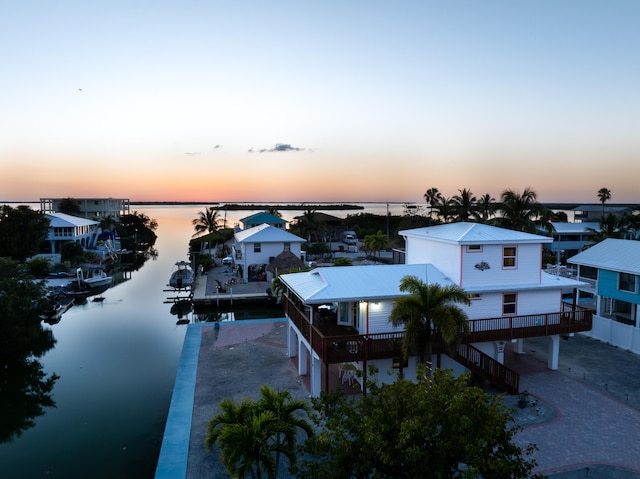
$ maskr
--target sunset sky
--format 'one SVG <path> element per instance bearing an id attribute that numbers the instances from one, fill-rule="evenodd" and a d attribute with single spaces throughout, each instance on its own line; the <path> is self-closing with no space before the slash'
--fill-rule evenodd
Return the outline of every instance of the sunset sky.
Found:
<path id="1" fill-rule="evenodd" d="M 269 1 L 60 1 L 0 0 L 0 201 L 30 201 L 45 197 L 124 197 L 132 200 L 219 201 L 422 201 L 426 189 L 436 187 L 447 197 L 466 187 L 478 196 L 488 193 L 497 198 L 504 189 L 534 188 L 541 202 L 598 202 L 597 190 L 605 186 L 612 191 L 611 203 L 640 202 L 640 3 L 636 0 L 573 0 Z"/>

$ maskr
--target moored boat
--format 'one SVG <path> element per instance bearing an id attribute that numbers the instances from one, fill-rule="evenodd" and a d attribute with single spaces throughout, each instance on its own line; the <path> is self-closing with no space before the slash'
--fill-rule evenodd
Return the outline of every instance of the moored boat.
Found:
<path id="1" fill-rule="evenodd" d="M 170 287 L 176 289 L 186 289 L 191 287 L 194 280 L 194 273 L 191 267 L 189 262 L 185 261 L 180 261 L 175 263 L 175 268 L 170 277 L 169 284 Z"/>
<path id="2" fill-rule="evenodd" d="M 89 269 L 86 275 L 83 276 L 83 272 L 81 268 L 78 268 L 77 273 L 78 277 L 78 281 L 83 283 L 85 285 L 90 289 L 94 289 L 99 288 L 110 285 L 114 279 L 112 277 L 107 275 L 107 274 L 102 268 L 98 267 L 93 267 Z"/>

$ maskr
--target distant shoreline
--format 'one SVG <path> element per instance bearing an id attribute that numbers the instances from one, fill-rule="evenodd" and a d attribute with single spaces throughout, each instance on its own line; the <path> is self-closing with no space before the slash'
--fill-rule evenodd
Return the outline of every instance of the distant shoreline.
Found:
<path id="1" fill-rule="evenodd" d="M 281 210 L 362 210 L 367 208 L 361 205 L 373 204 L 380 204 L 418 206 L 429 207 L 426 203 L 418 202 L 386 201 L 363 201 L 356 204 L 328 202 L 321 202 L 263 203 L 228 203 L 205 201 L 130 201 L 130 206 L 191 206 L 210 205 L 220 210 L 236 211 L 247 210 L 266 210 L 270 209 Z M 561 210 L 570 211 L 580 206 L 602 206 L 602 203 L 585 203 L 541 202 L 543 206 L 551 210 Z M 606 207 L 625 207 L 634 210 L 640 210 L 640 203 L 606 203 Z M 5 204 L 39 204 L 39 201 L 0 201 L 0 205 Z"/>

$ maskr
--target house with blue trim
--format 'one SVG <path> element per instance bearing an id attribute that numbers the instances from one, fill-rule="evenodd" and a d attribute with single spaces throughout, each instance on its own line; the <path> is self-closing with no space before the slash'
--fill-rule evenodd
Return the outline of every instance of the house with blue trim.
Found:
<path id="1" fill-rule="evenodd" d="M 582 304 L 587 304 L 594 309 L 593 328 L 588 334 L 592 337 L 634 352 L 640 355 L 640 241 L 609 238 L 568 259 L 569 263 L 577 266 L 577 279 L 585 284 L 578 291 L 578 301 Z"/>

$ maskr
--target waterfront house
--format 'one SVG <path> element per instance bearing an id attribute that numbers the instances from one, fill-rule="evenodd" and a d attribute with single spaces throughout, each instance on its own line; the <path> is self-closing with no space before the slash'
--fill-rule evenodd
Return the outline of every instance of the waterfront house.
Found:
<path id="1" fill-rule="evenodd" d="M 640 318 L 639 314 L 640 296 L 640 241 L 609 238 L 570 258 L 567 262 L 577 266 L 577 278 L 582 281 L 578 294 L 578 301 L 594 308 L 593 327 L 589 334 L 592 337 L 634 352 L 640 355 Z"/>
<path id="2" fill-rule="evenodd" d="M 572 222 L 551 222 L 553 229 L 552 234 L 553 242 L 544 244 L 543 248 L 553 252 L 556 256 L 556 264 L 566 261 L 566 259 L 576 254 L 586 247 L 591 246 L 594 242 L 594 237 L 600 230 L 600 224 L 597 222 L 582 222 L 578 223 Z"/>
<path id="3" fill-rule="evenodd" d="M 266 212 L 259 212 L 257 213 L 243 218 L 239 220 L 242 225 L 242 230 L 249 229 L 263 224 L 267 224 L 275 228 L 286 230 L 287 221 L 270 213 Z M 240 227 L 236 224 L 235 231 L 239 231 Z"/>
<path id="4" fill-rule="evenodd" d="M 283 229 L 267 224 L 263 224 L 249 229 L 235 232 L 232 248 L 233 267 L 241 273 L 241 278 L 246 281 L 267 281 L 272 279 L 272 274 L 267 271 L 267 267 L 282 251 L 289 251 L 299 258 L 301 257 L 301 247 L 305 240 Z"/>
<path id="5" fill-rule="evenodd" d="M 122 215 L 130 214 L 130 200 L 123 198 L 72 198 L 77 204 L 81 214 L 84 218 L 101 220 L 110 216 L 114 221 L 118 221 Z M 40 210 L 45 213 L 54 213 L 58 211 L 60 204 L 65 198 L 40 198 Z"/>
<path id="6" fill-rule="evenodd" d="M 95 249 L 99 231 L 99 222 L 62 213 L 46 213 L 45 216 L 49 219 L 50 223 L 46 240 L 50 245 L 50 253 L 53 255 L 59 255 L 63 244 L 70 241 L 78 243 L 85 249 Z"/>
<path id="7" fill-rule="evenodd" d="M 563 290 L 576 290 L 581 283 L 573 279 L 550 275 L 542 270 L 542 246 L 552 241 L 550 237 L 514 231 L 476 223 L 454 223 L 399 232 L 405 238 L 405 264 L 316 268 L 308 272 L 280 275 L 285 288 L 284 303 L 288 324 L 288 355 L 297 358 L 299 375 L 308 375 L 312 396 L 329 389 L 330 377 L 336 369 L 359 370 L 363 376 L 357 380 L 362 384 L 366 381 L 367 366 L 374 363 L 380 372 L 379 381 L 390 381 L 395 377 L 384 372 L 402 370 L 404 377 L 416 377 L 416 358 L 402 359 L 400 349 L 403 332 L 388 321 L 394 299 L 400 296 L 399 283 L 404 276 L 414 275 L 426 283 L 453 284 L 460 286 L 469 294 L 471 305 L 462 307 L 470 319 L 470 331 L 457 349 L 448 352 L 435 337 L 433 364 L 442 356 L 440 367 L 450 367 L 457 371 L 470 370 L 479 377 L 511 393 L 518 391 L 518 375 L 505 364 L 505 347 L 523 354 L 523 338 L 549 336 L 547 355 L 549 368 L 558 369 L 559 337 L 591 329 L 591 311 L 578 307 L 573 296 L 568 302 L 563 300 Z"/>
<path id="8" fill-rule="evenodd" d="M 581 205 L 573 209 L 574 213 L 574 218 L 576 221 L 589 222 L 599 222 L 603 217 L 612 214 L 618 217 L 621 217 L 625 215 L 630 215 L 634 212 L 632 208 L 625 206 L 598 205 L 592 204 L 587 204 L 585 205 Z"/>

